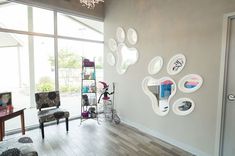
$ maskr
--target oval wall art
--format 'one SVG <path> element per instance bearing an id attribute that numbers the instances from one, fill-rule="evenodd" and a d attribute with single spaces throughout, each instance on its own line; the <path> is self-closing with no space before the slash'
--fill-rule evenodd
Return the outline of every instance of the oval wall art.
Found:
<path id="1" fill-rule="evenodd" d="M 187 98 L 181 98 L 176 101 L 174 103 L 172 108 L 174 113 L 178 115 L 184 116 L 190 114 L 194 109 L 195 105 L 193 101 L 191 99 Z"/>
<path id="2" fill-rule="evenodd" d="M 182 54 L 176 54 L 178 55 L 174 55 L 170 60 L 168 63 L 167 67 L 167 71 L 169 75 L 175 75 L 179 73 L 184 67 L 186 63 L 186 57 Z"/>
<path id="3" fill-rule="evenodd" d="M 109 41 L 109 47 L 111 51 L 115 52 L 117 49 L 117 42 L 112 38 L 110 38 Z"/>
<path id="4" fill-rule="evenodd" d="M 118 42 L 124 42 L 125 40 L 125 32 L 123 28 L 122 27 L 118 27 L 116 31 L 116 37 Z"/>
<path id="5" fill-rule="evenodd" d="M 134 28 L 129 28 L 127 34 L 127 38 L 129 42 L 131 45 L 135 45 L 136 44 L 138 40 L 138 36 L 136 30 L 132 29 Z"/>
<path id="6" fill-rule="evenodd" d="M 163 58 L 159 56 L 157 56 L 151 60 L 148 66 L 148 70 L 149 74 L 153 75 L 158 73 L 162 68 L 163 64 Z"/>
<path id="7" fill-rule="evenodd" d="M 109 52 L 106 57 L 106 59 L 109 65 L 114 66 L 116 62 L 114 55 L 110 52 Z"/>
<path id="8" fill-rule="evenodd" d="M 179 81 L 178 86 L 179 90 L 185 93 L 190 93 L 194 92 L 200 88 L 203 82 L 203 80 L 201 76 L 196 74 L 190 74 L 185 76 Z"/>

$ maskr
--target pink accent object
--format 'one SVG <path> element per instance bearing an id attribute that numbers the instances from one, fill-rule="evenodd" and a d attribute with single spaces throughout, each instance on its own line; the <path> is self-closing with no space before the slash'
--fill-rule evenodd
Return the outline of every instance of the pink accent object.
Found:
<path id="1" fill-rule="evenodd" d="M 186 82 L 187 85 L 191 85 L 195 86 L 199 84 L 199 82 Z"/>
<path id="2" fill-rule="evenodd" d="M 105 100 L 109 100 L 111 98 L 109 97 L 104 97 L 101 99 Z"/>
<path id="3" fill-rule="evenodd" d="M 81 113 L 82 117 L 84 118 L 88 118 L 89 114 L 89 112 L 87 111 L 85 111 Z"/>
<path id="4" fill-rule="evenodd" d="M 11 112 L 13 111 L 14 107 L 12 105 L 8 105 L 7 108 L 8 111 Z"/>
<path id="5" fill-rule="evenodd" d="M 90 59 L 84 59 L 83 62 L 84 67 L 94 67 L 94 62 L 89 60 Z"/>
<path id="6" fill-rule="evenodd" d="M 163 82 L 160 84 L 168 85 L 173 84 L 173 82 L 169 80 L 167 80 Z"/>
<path id="7" fill-rule="evenodd" d="M 108 84 L 102 81 L 99 81 L 99 84 L 100 82 L 103 86 L 103 89 L 110 87 L 107 85 Z"/>

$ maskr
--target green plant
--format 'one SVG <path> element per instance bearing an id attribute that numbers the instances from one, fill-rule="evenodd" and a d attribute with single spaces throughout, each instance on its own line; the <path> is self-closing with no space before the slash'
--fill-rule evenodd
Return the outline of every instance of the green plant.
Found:
<path id="1" fill-rule="evenodd" d="M 80 91 L 80 87 L 76 87 L 64 85 L 60 87 L 60 91 L 63 93 L 70 93 L 73 92 L 71 93 L 78 92 Z"/>
<path id="2" fill-rule="evenodd" d="M 75 53 L 67 49 L 61 49 L 58 54 L 58 62 L 59 68 L 80 68 L 81 66 L 81 57 Z M 49 61 L 52 67 L 53 65 L 54 67 L 55 63 L 54 56 L 50 56 L 49 59 Z"/>
<path id="3" fill-rule="evenodd" d="M 40 92 L 43 92 L 52 91 L 54 87 L 54 85 L 52 81 L 49 77 L 42 77 L 39 81 L 39 82 L 36 86 L 36 90 Z"/>

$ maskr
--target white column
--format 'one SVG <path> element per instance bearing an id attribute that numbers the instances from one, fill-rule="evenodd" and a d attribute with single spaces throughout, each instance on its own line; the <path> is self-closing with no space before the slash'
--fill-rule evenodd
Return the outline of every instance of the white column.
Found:
<path id="1" fill-rule="evenodd" d="M 29 57 L 29 69 L 30 85 L 30 107 L 33 108 L 36 106 L 35 101 L 35 81 L 34 64 L 34 39 L 32 35 L 29 35 L 28 37 L 28 41 L 29 45 L 28 43 Z M 33 11 L 32 7 L 28 6 L 28 31 L 31 32 L 33 31 Z"/>

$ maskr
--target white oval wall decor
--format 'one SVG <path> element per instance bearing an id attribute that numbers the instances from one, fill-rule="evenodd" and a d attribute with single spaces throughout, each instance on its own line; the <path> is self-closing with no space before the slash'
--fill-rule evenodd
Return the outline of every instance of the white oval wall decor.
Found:
<path id="1" fill-rule="evenodd" d="M 118 42 L 124 42 L 125 40 L 125 32 L 123 28 L 122 27 L 118 27 L 116 31 L 116 37 Z"/>
<path id="2" fill-rule="evenodd" d="M 185 93 L 190 93 L 194 92 L 199 89 L 202 85 L 203 84 L 203 80 L 201 76 L 196 74 L 190 74 L 185 76 L 179 81 L 178 86 L 179 90 Z"/>
<path id="3" fill-rule="evenodd" d="M 186 57 L 182 54 L 176 54 L 178 55 L 174 55 L 169 61 L 167 67 L 167 71 L 169 75 L 175 75 L 182 71 L 182 70 L 184 67 L 186 63 Z"/>
<path id="4" fill-rule="evenodd" d="M 162 69 L 163 63 L 163 58 L 159 56 L 157 56 L 154 58 L 149 62 L 148 69 L 149 74 L 152 75 L 156 74 Z"/>
<path id="5" fill-rule="evenodd" d="M 129 42 L 131 45 L 135 45 L 136 44 L 138 40 L 138 36 L 136 30 L 132 29 L 134 28 L 129 28 L 127 34 L 127 38 Z"/>
<path id="6" fill-rule="evenodd" d="M 115 58 L 113 54 L 109 52 L 107 55 L 106 59 L 109 65 L 114 66 L 116 62 Z"/>
<path id="7" fill-rule="evenodd" d="M 181 98 L 177 100 L 176 100 L 173 105 L 172 109 L 175 114 L 182 116 L 184 116 L 189 114 L 194 110 L 195 106 L 194 101 L 188 98 Z"/>
<path id="8" fill-rule="evenodd" d="M 110 38 L 109 41 L 109 47 L 112 52 L 115 52 L 117 49 L 117 42 L 112 38 Z"/>

